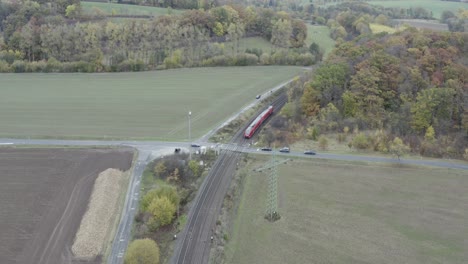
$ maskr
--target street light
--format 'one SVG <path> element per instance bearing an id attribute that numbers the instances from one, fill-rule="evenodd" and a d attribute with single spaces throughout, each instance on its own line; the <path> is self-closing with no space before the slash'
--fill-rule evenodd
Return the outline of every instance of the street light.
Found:
<path id="1" fill-rule="evenodd" d="M 191 111 L 189 111 L 188 114 L 188 119 L 189 135 L 189 160 L 191 160 Z"/>

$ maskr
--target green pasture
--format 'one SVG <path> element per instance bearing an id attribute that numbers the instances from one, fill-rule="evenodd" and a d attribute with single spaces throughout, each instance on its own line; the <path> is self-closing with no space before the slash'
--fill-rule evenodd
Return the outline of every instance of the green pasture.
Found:
<path id="1" fill-rule="evenodd" d="M 468 263 L 467 227 L 468 211 L 468 174 L 462 170 L 458 170 L 390 165 L 330 161 L 315 159 L 296 159 L 278 167 L 278 209 L 281 219 L 273 223 L 264 220 L 267 192 L 267 172 L 253 172 L 252 169 L 262 167 L 270 158 L 255 156 L 252 164 L 245 169 L 249 173 L 245 181 L 244 189 L 234 223 L 233 231 L 225 249 L 227 259 L 226 263 L 255 263 L 259 264 L 284 263 L 408 263 Z"/>
<path id="2" fill-rule="evenodd" d="M 0 74 L 0 137 L 38 137 L 83 138 L 108 138 L 185 140 L 188 136 L 188 111 L 192 112 L 191 120 L 192 138 L 198 138 L 230 116 L 243 106 L 255 100 L 255 95 L 264 92 L 302 72 L 302 67 L 259 66 L 257 67 L 229 67 L 180 69 L 164 71 L 84 74 L 78 73 L 43 74 Z"/>
<path id="3" fill-rule="evenodd" d="M 97 8 L 104 12 L 107 16 L 116 15 L 138 15 L 155 16 L 153 17 L 169 14 L 167 8 L 154 7 L 146 6 L 133 5 L 112 3 L 92 2 L 88 2 L 82 1 L 81 4 L 84 12 L 89 14 L 93 14 L 95 8 Z M 171 9 L 172 14 L 178 14 L 183 11 Z"/>
<path id="4" fill-rule="evenodd" d="M 325 51 L 325 56 L 330 53 L 333 49 L 335 45 L 335 41 L 330 37 L 330 29 L 326 26 L 319 26 L 307 24 L 307 38 L 305 42 L 306 42 L 307 47 L 308 47 L 314 42 L 318 44 L 320 48 L 324 49 Z"/>
<path id="5" fill-rule="evenodd" d="M 434 18 L 439 19 L 443 11 L 451 11 L 456 14 L 460 8 L 468 9 L 468 4 L 459 2 L 446 1 L 436 0 L 404 0 L 384 1 L 372 0 L 367 2 L 370 4 L 377 5 L 388 7 L 398 7 L 403 8 L 418 7 L 422 7 L 432 12 Z"/>
<path id="6" fill-rule="evenodd" d="M 261 37 L 246 37 L 248 38 L 243 38 L 239 40 L 239 52 L 243 52 L 247 49 L 255 49 L 253 48 L 260 49 L 266 53 L 270 53 L 273 48 L 273 46 L 270 42 L 265 39 Z M 226 52 L 227 51 L 231 51 L 233 48 L 233 42 L 226 42 L 224 43 L 225 47 Z"/>

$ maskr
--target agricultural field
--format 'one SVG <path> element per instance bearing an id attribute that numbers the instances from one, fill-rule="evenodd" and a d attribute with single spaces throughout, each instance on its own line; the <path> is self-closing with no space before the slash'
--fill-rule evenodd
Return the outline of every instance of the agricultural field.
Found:
<path id="1" fill-rule="evenodd" d="M 318 44 L 320 48 L 324 49 L 325 51 L 325 56 L 331 52 L 334 48 L 335 46 L 335 42 L 330 36 L 330 29 L 326 26 L 320 26 L 307 24 L 307 30 L 308 28 L 306 43 L 307 47 L 308 47 L 314 42 Z"/>
<path id="2" fill-rule="evenodd" d="M 418 7 L 422 7 L 432 12 L 435 19 L 440 19 L 442 12 L 447 10 L 452 12 L 457 13 L 460 8 L 468 9 L 468 4 L 459 2 L 444 1 L 438 0 L 404 0 L 384 1 L 370 0 L 372 1 L 367 1 L 369 4 L 378 5 L 386 7 L 399 7 L 403 8 Z"/>
<path id="3" fill-rule="evenodd" d="M 261 167 L 270 159 L 256 156 L 252 164 L 245 169 L 248 173 L 232 233 L 225 248 L 228 263 L 416 263 L 467 263 L 468 259 L 466 242 L 468 210 L 468 179 L 466 171 L 458 170 L 392 165 L 329 161 L 316 159 L 296 159 L 278 167 L 278 209 L 281 219 L 273 223 L 267 222 L 264 218 L 266 206 L 268 172 L 253 172 L 252 169 Z"/>
<path id="4" fill-rule="evenodd" d="M 95 10 L 98 9 L 102 11 L 106 16 L 116 15 L 135 16 L 150 16 L 155 17 L 169 14 L 169 12 L 173 14 L 179 14 L 184 11 L 170 9 L 170 11 L 166 8 L 154 7 L 134 5 L 122 4 L 112 3 L 92 2 L 88 2 L 82 1 L 81 4 L 84 13 L 89 14 L 95 14 Z"/>
<path id="5" fill-rule="evenodd" d="M 33 137 L 46 138 L 50 137 L 83 139 L 90 138 L 111 139 L 116 138 L 137 139 L 184 140 L 188 137 L 188 112 L 192 111 L 191 120 L 192 138 L 200 137 L 225 120 L 243 106 L 255 100 L 255 95 L 266 91 L 304 71 L 301 67 L 259 66 L 257 67 L 230 67 L 181 69 L 151 72 L 81 74 L 77 73 L 43 74 L 0 74 L 1 87 L 0 108 L 0 137 Z"/>
<path id="6" fill-rule="evenodd" d="M 125 171 L 130 168 L 134 152 L 130 149 L 59 149 L 0 148 L 0 231 L 2 239 L 0 241 L 0 263 L 4 264 L 23 263 L 35 263 L 39 264 L 58 263 L 100 263 L 100 257 L 87 261 L 76 259 L 71 255 L 71 247 L 82 218 L 86 211 L 95 180 L 99 173 L 109 168 L 114 168 Z"/>

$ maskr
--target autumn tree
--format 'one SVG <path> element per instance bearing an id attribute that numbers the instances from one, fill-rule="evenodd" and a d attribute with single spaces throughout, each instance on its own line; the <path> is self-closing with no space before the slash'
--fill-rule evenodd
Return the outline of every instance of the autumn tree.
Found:
<path id="1" fill-rule="evenodd" d="M 189 167 L 189 169 L 192 173 L 194 177 L 199 177 L 201 175 L 202 169 L 199 163 L 195 160 L 190 160 L 188 165 Z"/>
<path id="2" fill-rule="evenodd" d="M 403 143 L 403 142 L 399 137 L 395 137 L 393 141 L 391 142 L 389 150 L 391 154 L 395 155 L 398 159 L 399 161 L 400 159 L 400 157 L 407 153 L 409 151 L 409 147 Z"/>
<path id="3" fill-rule="evenodd" d="M 290 45 L 290 37 L 292 33 L 292 28 L 291 23 L 289 20 L 285 19 L 279 19 L 275 24 L 274 22 L 272 33 L 271 43 L 277 47 L 282 48 L 288 48 Z"/>
<path id="4" fill-rule="evenodd" d="M 176 188 L 168 186 L 164 186 L 149 191 L 144 195 L 140 203 L 140 207 L 142 211 L 149 211 L 150 204 L 151 204 L 153 200 L 164 197 L 168 198 L 171 203 L 176 206 L 180 203 L 180 198 L 177 192 Z"/>
<path id="5" fill-rule="evenodd" d="M 131 242 L 129 246 L 125 255 L 124 262 L 126 264 L 159 264 L 160 262 L 159 260 L 160 256 L 159 252 L 159 248 L 157 244 L 154 240 L 147 238 L 143 239 L 138 239 Z"/>
<path id="6" fill-rule="evenodd" d="M 150 224 L 153 228 L 170 224 L 172 221 L 176 212 L 177 207 L 170 201 L 168 197 L 162 196 L 163 197 L 153 199 L 148 207 L 148 211 L 151 213 L 152 217 L 150 220 Z"/>

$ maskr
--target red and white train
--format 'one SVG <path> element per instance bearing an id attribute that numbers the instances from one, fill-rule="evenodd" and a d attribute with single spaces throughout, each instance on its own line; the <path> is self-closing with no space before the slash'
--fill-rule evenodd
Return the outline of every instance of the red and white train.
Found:
<path id="1" fill-rule="evenodd" d="M 244 133 L 244 137 L 248 139 L 249 139 L 253 136 L 256 131 L 261 125 L 273 112 L 273 106 L 270 106 L 260 114 L 248 127 L 245 131 Z"/>

